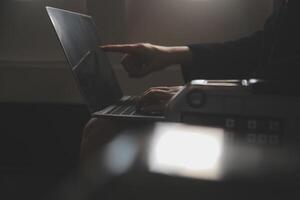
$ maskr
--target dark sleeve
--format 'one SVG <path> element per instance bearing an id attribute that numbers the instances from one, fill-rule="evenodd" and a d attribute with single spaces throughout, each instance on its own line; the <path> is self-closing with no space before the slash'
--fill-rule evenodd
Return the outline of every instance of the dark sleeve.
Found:
<path id="1" fill-rule="evenodd" d="M 297 83 L 299 79 L 300 58 L 300 53 L 294 55 L 280 59 L 274 60 L 267 65 L 262 68 L 259 68 L 257 73 L 258 77 L 256 78 L 262 79 L 278 81 L 284 81 L 291 82 L 296 81 Z M 299 85 L 298 83 L 296 84 Z"/>
<path id="2" fill-rule="evenodd" d="M 248 37 L 233 41 L 223 43 L 209 44 L 204 44 L 188 45 L 193 55 L 194 60 L 192 64 L 188 65 L 182 66 L 182 71 L 184 79 L 187 82 L 194 79 L 238 79 L 249 78 L 250 74 L 255 71 L 260 61 L 262 48 L 263 31 L 259 31 Z"/>

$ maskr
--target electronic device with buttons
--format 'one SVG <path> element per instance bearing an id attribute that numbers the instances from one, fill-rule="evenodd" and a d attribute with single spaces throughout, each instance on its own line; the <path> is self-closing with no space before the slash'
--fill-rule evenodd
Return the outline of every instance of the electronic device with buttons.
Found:
<path id="1" fill-rule="evenodd" d="M 300 117 L 300 96 L 281 95 L 281 93 L 271 92 L 270 87 L 265 87 L 269 90 L 264 92 L 263 88 L 264 82 L 261 80 L 251 79 L 249 80 L 194 80 L 189 83 L 177 94 L 169 101 L 166 110 L 166 115 L 168 120 L 173 121 L 216 126 L 224 128 L 231 138 L 237 137 L 241 137 L 250 143 L 269 144 L 279 144 L 285 127 L 285 123 L 287 119 Z M 233 133 L 239 132 L 238 136 Z"/>

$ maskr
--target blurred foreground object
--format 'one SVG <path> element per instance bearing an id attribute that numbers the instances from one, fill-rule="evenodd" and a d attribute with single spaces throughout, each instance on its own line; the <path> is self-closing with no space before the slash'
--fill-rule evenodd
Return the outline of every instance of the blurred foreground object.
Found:
<path id="1" fill-rule="evenodd" d="M 250 143 L 244 140 L 245 135 L 233 138 L 225 129 L 205 126 L 198 126 L 176 123 L 156 123 L 152 125 L 139 126 L 139 128 L 131 128 L 123 131 L 109 143 L 83 166 L 79 178 L 73 179 L 67 184 L 60 188 L 59 196 L 63 196 L 63 199 L 154 199 L 197 199 L 201 198 L 212 199 L 220 198 L 225 199 L 287 199 L 300 197 L 298 186 L 300 182 L 300 160 L 298 156 L 299 150 L 299 137 L 296 133 L 299 129 L 296 120 L 287 122 L 289 127 L 286 127 L 281 145 L 272 145 L 261 143 Z M 296 132 L 287 132 L 292 129 Z"/>

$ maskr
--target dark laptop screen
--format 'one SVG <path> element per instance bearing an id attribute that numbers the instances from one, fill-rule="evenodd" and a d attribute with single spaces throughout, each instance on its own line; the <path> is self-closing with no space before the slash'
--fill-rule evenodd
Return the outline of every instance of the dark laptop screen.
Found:
<path id="1" fill-rule="evenodd" d="M 108 59 L 105 54 L 98 46 L 100 43 L 92 18 L 88 16 L 55 8 L 47 7 L 47 11 L 49 15 L 65 54 L 73 73 L 75 79 L 83 97 L 87 104 L 91 112 L 98 111 L 111 104 L 122 96 L 121 90 L 120 88 Z"/>

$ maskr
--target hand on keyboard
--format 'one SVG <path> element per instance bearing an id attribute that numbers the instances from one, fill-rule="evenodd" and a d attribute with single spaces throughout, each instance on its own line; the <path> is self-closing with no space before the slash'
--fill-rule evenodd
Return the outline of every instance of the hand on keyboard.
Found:
<path id="1" fill-rule="evenodd" d="M 180 90 L 181 86 L 175 86 L 171 87 L 153 87 L 147 90 L 141 95 L 139 96 L 137 106 L 137 110 L 142 113 L 145 114 L 156 115 L 160 115 L 164 114 L 165 107 L 169 100 Z"/>

